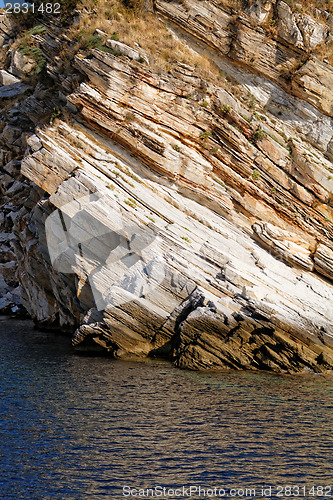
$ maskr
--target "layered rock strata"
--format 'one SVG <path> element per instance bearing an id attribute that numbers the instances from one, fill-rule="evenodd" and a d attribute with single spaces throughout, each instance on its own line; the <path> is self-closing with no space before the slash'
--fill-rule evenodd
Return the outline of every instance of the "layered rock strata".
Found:
<path id="1" fill-rule="evenodd" d="M 242 16 L 213 3 L 192 1 L 187 5 L 157 0 L 154 8 L 172 23 L 168 28 L 193 49 L 211 55 L 227 77 L 219 83 L 203 80 L 199 68 L 181 62 L 166 73 L 149 69 L 149 58 L 136 60 L 124 52 L 117 56 L 93 48 L 90 54 L 78 52 L 72 65 L 81 82 L 74 91 L 60 75 L 56 76 L 68 118 L 34 130 L 26 135 L 27 148 L 21 163 L 21 175 L 36 186 L 25 199 L 17 217 L 12 217 L 15 230 L 15 255 L 24 303 L 31 316 L 39 323 L 73 331 L 74 348 L 102 351 L 116 357 L 167 356 L 179 367 L 196 369 L 239 368 L 294 372 L 310 369 L 322 373 L 333 369 L 332 199 L 333 169 L 330 157 L 333 133 L 329 89 L 332 67 L 313 58 L 310 51 L 330 37 L 327 26 L 305 15 L 286 14 L 286 3 L 251 5 Z M 275 39 L 265 27 L 271 16 L 278 16 Z M 47 55 L 50 33 L 41 38 L 41 46 Z M 58 74 L 55 65 L 49 62 L 49 76 Z M 313 86 L 310 78 L 317 78 L 323 88 Z"/>

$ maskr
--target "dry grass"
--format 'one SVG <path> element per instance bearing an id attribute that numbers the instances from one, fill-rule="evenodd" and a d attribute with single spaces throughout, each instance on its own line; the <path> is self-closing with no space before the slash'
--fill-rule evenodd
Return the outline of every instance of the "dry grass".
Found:
<path id="1" fill-rule="evenodd" d="M 305 0 L 284 0 L 291 8 L 294 11 L 302 12 L 303 13 L 314 14 L 314 10 L 317 9 L 323 11 L 333 12 L 333 2 L 330 0 L 313 0 L 309 1 Z"/>
<path id="2" fill-rule="evenodd" d="M 310 1 L 302 0 L 284 0 L 289 6 L 294 13 L 307 14 L 315 20 L 325 26 L 327 26 L 327 11 L 333 15 L 333 0 L 314 0 Z M 331 65 L 333 65 L 333 41 L 330 39 L 322 42 L 313 49 L 310 52 L 318 58 L 319 60 L 327 62 Z M 269 34 L 269 37 L 275 39 L 278 37 L 277 20 L 275 17 L 271 17 L 263 26 Z"/>
<path id="3" fill-rule="evenodd" d="M 174 64 L 179 62 L 194 66 L 202 77 L 216 81 L 221 79 L 220 72 L 216 65 L 206 57 L 199 55 L 175 38 L 163 22 L 152 13 L 144 11 L 139 0 L 139 4 L 134 0 L 124 0 L 125 4 L 136 5 L 132 8 L 126 8 L 123 3 L 118 0 L 82 0 L 80 7 L 80 16 L 78 24 L 71 28 L 69 37 L 78 39 L 76 51 L 80 48 L 81 44 L 79 38 L 81 32 L 91 36 L 96 28 L 105 32 L 109 37 L 113 37 L 138 50 L 137 44 L 148 57 L 153 70 L 161 69 L 170 70 Z"/>
<path id="4" fill-rule="evenodd" d="M 332 66 L 333 66 L 333 41 L 330 41 L 327 43 L 324 42 L 317 46 L 313 53 L 319 60 L 327 62 Z"/>
<path id="5" fill-rule="evenodd" d="M 168 29 L 165 23 L 153 13 L 144 10 L 144 0 L 82 0 L 79 5 L 80 17 L 78 24 L 72 28 L 72 38 L 77 37 L 80 32 L 91 36 L 96 28 L 102 30 L 110 37 L 114 37 L 138 50 L 137 44 L 148 57 L 150 62 L 150 66 L 154 71 L 163 70 L 171 70 L 173 66 L 179 62 L 187 64 L 196 68 L 196 73 L 206 79 L 223 86 L 223 78 L 215 64 L 206 56 L 197 54 L 174 36 Z M 314 9 L 333 11 L 333 0 L 314 0 L 310 2 L 303 0 L 285 0 L 293 10 L 314 15 Z M 313 52 L 320 60 L 327 59 L 329 63 L 333 65 L 333 44 L 328 45 L 324 43 Z M 224 9 L 234 9 L 239 12 L 250 0 L 221 0 L 217 3 Z M 272 37 L 276 38 L 276 29 L 274 18 L 266 28 Z M 79 40 L 74 49 L 75 53 L 83 44 Z M 324 18 L 318 17 L 319 22 L 325 22 Z M 187 0 L 181 0 L 182 4 Z"/>

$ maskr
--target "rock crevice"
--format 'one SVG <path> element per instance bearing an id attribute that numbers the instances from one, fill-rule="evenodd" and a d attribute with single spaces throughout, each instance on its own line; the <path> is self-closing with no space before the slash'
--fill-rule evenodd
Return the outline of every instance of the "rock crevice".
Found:
<path id="1" fill-rule="evenodd" d="M 319 373 L 333 370 L 333 289 L 332 126 L 331 66 L 317 58 L 314 51 L 330 37 L 326 25 L 306 14 L 292 12 L 285 2 L 251 2 L 242 12 L 204 1 L 191 0 L 185 4 L 155 0 L 155 15 L 163 18 L 170 37 L 178 36 L 189 50 L 204 56 L 218 66 L 220 74 L 205 75 L 189 61 L 174 61 L 168 69 L 154 67 L 154 58 L 143 48 L 109 38 L 111 34 L 98 31 L 99 48 L 82 48 L 73 57 L 71 70 L 63 70 L 59 53 L 65 36 L 51 25 L 33 37 L 46 62 L 38 83 L 31 74 L 37 64 L 13 49 L 1 74 L 0 154 L 1 158 L 0 309 L 7 314 L 26 310 L 38 324 L 73 333 L 73 348 L 105 353 L 116 358 L 165 356 L 179 367 L 194 369 L 259 369 L 293 373 L 309 369 Z M 6 55 L 13 35 L 4 35 Z M 0 37 L 9 23 L 0 19 Z"/>

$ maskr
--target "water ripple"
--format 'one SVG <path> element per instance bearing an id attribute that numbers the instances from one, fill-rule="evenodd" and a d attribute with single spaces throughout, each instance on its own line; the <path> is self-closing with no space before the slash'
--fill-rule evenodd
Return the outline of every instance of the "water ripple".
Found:
<path id="1" fill-rule="evenodd" d="M 161 361 L 139 363 L 73 355 L 68 338 L 34 331 L 29 322 L 0 320 L 2 345 L 0 356 L 1 383 L 0 392 L 0 451 L 1 459 L 0 482 L 1 497 L 5 500 L 52 500 L 121 499 L 123 485 L 146 488 L 158 485 L 173 487 L 192 485 L 230 487 L 248 487 L 265 484 L 292 484 L 323 485 L 332 483 L 333 449 L 332 378 L 308 374 L 296 377 L 278 376 L 269 374 L 237 372 L 202 373 L 180 371 Z"/>

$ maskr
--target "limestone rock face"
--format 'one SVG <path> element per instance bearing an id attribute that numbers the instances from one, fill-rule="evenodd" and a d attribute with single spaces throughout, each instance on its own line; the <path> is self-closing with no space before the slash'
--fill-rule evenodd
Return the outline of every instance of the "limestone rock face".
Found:
<path id="1" fill-rule="evenodd" d="M 211 2 L 202 2 L 199 0 L 194 0 L 188 5 L 172 2 L 168 2 L 164 0 L 156 0 L 155 7 L 159 13 L 178 24 L 187 32 L 192 34 L 201 41 L 217 49 L 226 55 L 230 49 L 232 37 L 230 30 L 230 24 L 233 19 L 232 15 L 220 8 L 220 6 Z"/>
<path id="2" fill-rule="evenodd" d="M 252 227 L 258 238 L 270 248 L 275 255 L 282 256 L 287 261 L 311 271 L 314 269 L 314 263 L 311 257 L 311 249 L 309 244 L 307 245 L 301 238 L 297 238 L 297 236 L 275 227 L 272 224 L 256 222 Z"/>
<path id="3" fill-rule="evenodd" d="M 317 248 L 314 257 L 315 265 L 315 269 L 322 274 L 323 274 L 329 278 L 331 278 L 333 274 L 332 262 L 333 254 L 333 249 L 326 246 L 320 243 Z"/>
<path id="4" fill-rule="evenodd" d="M 322 63 L 316 59 L 311 59 L 295 73 L 295 77 L 292 84 L 294 93 L 299 96 L 305 99 L 326 114 L 332 116 L 333 112 L 332 93 L 328 90 L 333 83 L 333 69 L 325 63 Z"/>
<path id="5" fill-rule="evenodd" d="M 246 232 L 246 223 L 230 224 L 223 214 L 215 214 L 208 208 L 216 194 L 210 187 L 210 200 L 204 196 L 208 193 L 191 180 L 192 195 L 184 201 L 182 186 L 186 179 L 160 185 L 156 176 L 136 157 L 127 156 L 127 150 L 107 142 L 109 148 L 103 152 L 87 128 L 62 126 L 58 130 L 62 139 L 54 144 L 54 131 L 40 132 L 29 140 L 31 152 L 23 162 L 22 172 L 47 189 L 44 179 L 53 174 L 53 165 L 48 163 L 48 156 L 66 158 L 72 148 L 73 137 L 82 146 L 80 164 L 62 163 L 63 171 L 59 170 L 56 193 L 53 184 L 48 189 L 52 195 L 47 203 L 40 204 L 31 215 L 29 224 L 39 236 L 39 244 L 35 236 L 31 248 L 25 235 L 20 266 L 24 288 L 34 292 L 34 300 L 29 301 L 30 313 L 41 321 L 58 318 L 62 325 L 82 324 L 74 333 L 73 344 L 79 350 L 104 351 L 115 357 L 158 355 L 173 357 L 177 366 L 197 369 L 224 367 L 297 371 L 306 366 L 318 371 L 324 371 L 328 368 L 317 361 L 322 352 L 329 355 L 333 339 L 329 303 L 333 294 L 333 287 L 311 274 L 315 264 L 311 257 L 313 238 L 277 228 L 272 224 L 256 222 L 252 228 L 269 253 Z M 134 261 L 133 266 L 122 268 L 121 261 L 125 253 L 107 241 L 111 234 L 123 235 L 132 226 L 132 234 L 138 234 L 142 225 L 160 241 L 153 252 L 147 254 L 147 261 Z M 42 227 L 51 227 L 44 221 L 53 216 L 52 206 L 63 213 L 73 242 L 68 248 L 60 229 L 52 232 L 51 252 L 46 250 Z M 23 261 L 23 254 L 28 262 L 30 276 L 38 267 L 39 281 L 34 285 L 25 277 L 26 265 Z M 231 203 L 228 209 L 229 217 L 236 220 L 237 216 Z M 173 169 L 166 175 L 175 180 Z M 44 166 L 43 174 L 39 175 L 41 162 Z"/>
<path id="6" fill-rule="evenodd" d="M 296 14 L 295 16 L 297 24 L 302 34 L 303 38 L 303 43 L 304 47 L 311 49 L 315 48 L 319 44 L 328 39 L 329 35 L 329 28 L 326 24 L 322 23 L 316 21 L 308 15 L 304 14 Z"/>
<path id="7" fill-rule="evenodd" d="M 15 28 L 15 21 L 12 17 L 5 14 L 0 14 L 0 36 L 5 40 L 9 39 L 14 34 Z"/>
<path id="8" fill-rule="evenodd" d="M 24 300 L 27 305 L 29 299 L 34 300 L 33 295 L 28 295 L 29 291 L 20 285 L 27 276 L 27 267 L 20 277 L 17 277 L 17 268 L 20 246 L 19 242 L 24 245 L 23 240 L 23 227 L 32 210 L 40 199 L 42 192 L 25 177 L 21 175 L 21 160 L 27 148 L 27 137 L 32 134 L 34 126 L 31 116 L 38 120 L 44 114 L 48 114 L 52 108 L 52 103 L 48 97 L 43 101 L 48 92 L 39 86 L 35 90 L 29 85 L 22 82 L 3 69 L 1 75 L 3 85 L 0 89 L 0 97 L 5 103 L 0 112 L 0 253 L 0 313 L 15 315 L 26 315 L 26 309 L 23 305 Z M 37 280 L 37 268 L 31 275 L 32 282 Z M 32 227 L 26 230 L 30 236 Z M 33 247 L 32 238 L 29 245 Z"/>
<path id="9" fill-rule="evenodd" d="M 25 310 L 22 304 L 21 290 L 19 286 L 17 275 L 17 262 L 15 250 L 15 245 L 18 239 L 14 232 L 14 222 L 22 208 L 21 200 L 28 195 L 27 184 L 14 178 L 20 179 L 20 167 L 19 163 L 13 160 L 6 165 L 6 169 L 0 174 L 0 205 L 1 209 L 0 224 L 0 312 L 7 314 L 24 315 Z"/>
<path id="10" fill-rule="evenodd" d="M 332 110 L 329 98 L 331 67 L 313 57 L 308 63 L 304 64 L 315 47 L 324 43 L 330 43 L 329 30 L 325 22 L 319 22 L 306 14 L 292 12 L 289 6 L 283 0 L 276 3 L 277 19 L 271 17 L 272 6 L 271 2 L 251 2 L 245 11 L 245 15 L 235 15 L 228 13 L 208 2 L 193 0 L 186 6 L 162 0 L 156 0 L 156 10 L 167 18 L 178 24 L 184 31 L 201 40 L 205 37 L 202 30 L 207 29 L 205 43 L 215 49 L 218 53 L 244 65 L 275 82 L 289 91 L 291 81 L 293 93 L 309 102 L 326 114 L 332 116 Z M 277 29 L 276 35 L 271 35 L 266 28 L 270 18 Z"/>
<path id="11" fill-rule="evenodd" d="M 0 87 L 0 100 L 8 100 L 16 98 L 23 94 L 29 90 L 29 86 L 19 81 L 19 82 L 14 83 L 6 85 Z"/>
<path id="12" fill-rule="evenodd" d="M 246 10 L 245 13 L 254 24 L 258 24 L 260 25 L 266 22 L 272 12 L 273 5 L 270 1 L 262 0 L 256 0 L 250 4 Z"/>
<path id="13" fill-rule="evenodd" d="M 299 48 L 303 48 L 313 49 L 319 44 L 326 40 L 329 35 L 329 28 L 322 23 L 318 22 L 306 14 L 298 13 L 294 14 L 289 6 L 284 1 L 279 1 L 277 4 L 278 22 L 277 24 L 278 34 L 280 38 Z"/>
<path id="14" fill-rule="evenodd" d="M 148 59 L 144 54 L 137 50 L 133 49 L 125 44 L 121 42 L 114 40 L 107 39 L 106 42 L 106 46 L 112 49 L 115 53 L 119 53 L 129 58 L 130 59 L 138 61 L 143 60 L 148 64 L 149 64 L 149 60 Z"/>
<path id="15" fill-rule="evenodd" d="M 46 71 L 55 84 L 50 92 L 41 82 L 13 83 L 0 88 L 7 108 L 0 118 L 1 196 L 0 269 L 0 310 L 14 313 L 19 300 L 38 324 L 71 332 L 74 349 L 103 352 L 116 358 L 162 356 L 172 360 L 177 367 L 195 369 L 260 369 L 293 373 L 308 369 L 321 373 L 333 370 L 333 208 L 332 123 L 330 66 L 311 55 L 312 49 L 325 42 L 328 32 L 323 24 L 307 15 L 293 13 L 285 2 L 251 2 L 241 11 L 218 4 L 194 0 L 182 4 L 156 0 L 155 8 L 171 37 L 179 37 L 195 55 L 204 55 L 219 68 L 207 77 L 192 60 L 169 63 L 167 69 L 157 68 L 149 53 L 126 40 L 117 42 L 100 33 L 111 52 L 95 49 L 77 51 L 69 68 L 64 71 L 59 54 L 65 38 L 52 30 L 37 39 L 47 60 Z M 31 71 L 12 54 L 12 65 L 22 77 Z M 27 85 L 23 93 L 14 93 L 12 85 Z"/>
<path id="16" fill-rule="evenodd" d="M 296 20 L 289 6 L 283 1 L 279 1 L 277 5 L 278 17 L 278 33 L 280 37 L 293 45 L 297 47 L 303 47 L 303 39 L 302 34 L 296 22 Z"/>

